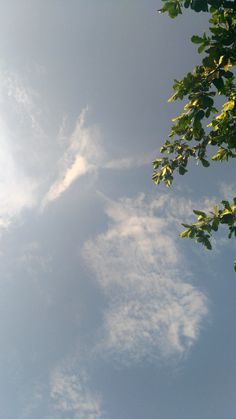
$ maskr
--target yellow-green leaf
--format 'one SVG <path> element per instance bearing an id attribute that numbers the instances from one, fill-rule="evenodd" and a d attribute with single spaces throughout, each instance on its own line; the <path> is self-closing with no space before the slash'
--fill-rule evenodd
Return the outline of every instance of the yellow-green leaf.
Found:
<path id="1" fill-rule="evenodd" d="M 232 110 L 234 109 L 235 104 L 234 100 L 229 100 L 231 101 L 226 102 L 223 107 L 225 111 Z"/>

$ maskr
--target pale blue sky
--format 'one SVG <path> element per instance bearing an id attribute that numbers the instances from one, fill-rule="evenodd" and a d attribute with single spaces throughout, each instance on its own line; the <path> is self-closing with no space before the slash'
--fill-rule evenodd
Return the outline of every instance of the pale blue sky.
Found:
<path id="1" fill-rule="evenodd" d="M 173 78 L 180 78 L 200 60 L 189 38 L 207 28 L 206 15 L 187 13 L 174 21 L 156 12 L 161 5 L 158 1 L 124 0 L 38 0 L 32 1 L 2 0 L 0 22 L 0 160 L 1 164 L 0 185 L 1 210 L 0 215 L 0 262 L 1 270 L 0 293 L 0 419 L 235 419 L 236 370 L 235 363 L 236 341 L 235 327 L 236 309 L 235 304 L 236 286 L 233 262 L 235 255 L 235 243 L 224 239 L 224 234 L 220 235 L 213 252 L 208 252 L 193 243 L 177 238 L 181 222 L 191 215 L 192 208 L 207 207 L 221 198 L 235 196 L 235 170 L 232 164 L 214 165 L 211 170 L 193 166 L 187 177 L 177 177 L 171 191 L 153 186 L 151 163 L 168 134 L 171 119 L 181 108 L 181 104 L 168 105 Z"/>

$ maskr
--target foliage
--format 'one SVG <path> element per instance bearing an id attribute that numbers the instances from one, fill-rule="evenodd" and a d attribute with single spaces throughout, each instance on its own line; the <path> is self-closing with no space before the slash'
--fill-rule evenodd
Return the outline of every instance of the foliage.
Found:
<path id="1" fill-rule="evenodd" d="M 176 170 L 181 176 L 187 172 L 188 162 L 192 158 L 201 163 L 204 168 L 209 167 L 211 162 L 221 162 L 236 157 L 236 89 L 234 69 L 236 62 L 236 1 L 220 0 L 163 0 L 164 2 L 161 13 L 167 12 L 172 19 L 182 13 L 184 8 L 189 8 L 196 12 L 210 12 L 209 31 L 201 36 L 196 35 L 192 36 L 191 41 L 198 46 L 198 52 L 204 54 L 201 64 L 197 66 L 180 81 L 174 80 L 174 93 L 168 102 L 172 102 L 178 99 L 187 101 L 182 113 L 174 119 L 168 139 L 161 148 L 160 153 L 164 155 L 153 162 L 154 169 L 153 179 L 156 184 L 164 182 L 167 187 L 171 186 Z M 193 211 L 199 220 L 194 224 L 190 225 L 182 224 L 188 229 L 181 233 L 181 237 L 190 237 L 203 244 L 207 249 L 211 249 L 210 239 L 212 232 L 217 231 L 220 224 L 226 224 L 229 230 L 229 238 L 236 234 L 236 197 L 231 205 L 228 201 L 222 201 L 223 207 L 217 206 L 208 215 L 201 211 Z M 220 112 L 216 109 L 215 100 L 218 96 L 224 97 L 225 101 Z"/>

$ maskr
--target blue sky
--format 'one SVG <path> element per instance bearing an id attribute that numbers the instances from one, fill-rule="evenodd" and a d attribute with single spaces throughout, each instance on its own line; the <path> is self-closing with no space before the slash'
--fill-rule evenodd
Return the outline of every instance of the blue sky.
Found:
<path id="1" fill-rule="evenodd" d="M 168 134 L 171 120 L 181 108 L 181 104 L 168 105 L 173 78 L 180 78 L 198 62 L 199 58 L 190 39 L 193 34 L 199 34 L 207 28 L 206 15 L 189 13 L 174 20 L 157 13 L 160 3 L 156 1 L 60 0 L 11 1 L 1 1 L 0 32 L 0 135 L 1 153 L 0 198 L 0 262 L 1 270 L 0 293 L 0 418 L 5 419 L 176 419 L 234 419 L 236 383 L 235 352 L 236 284 L 233 269 L 235 242 L 226 240 L 223 232 L 214 243 L 214 251 L 208 252 L 193 243 L 178 238 L 181 222 L 191 219 L 192 208 L 208 208 L 220 199 L 235 196 L 235 171 L 232 164 L 213 164 L 211 170 L 192 165 L 189 175 L 176 177 L 172 190 L 153 186 L 151 163 Z"/>

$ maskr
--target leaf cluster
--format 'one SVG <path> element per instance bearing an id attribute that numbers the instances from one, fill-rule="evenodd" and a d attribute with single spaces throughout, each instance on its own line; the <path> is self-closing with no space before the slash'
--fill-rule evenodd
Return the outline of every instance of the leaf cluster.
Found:
<path id="1" fill-rule="evenodd" d="M 211 163 L 227 161 L 236 157 L 236 87 L 234 70 L 236 63 L 236 1 L 220 0 L 164 0 L 161 13 L 167 12 L 172 19 L 182 13 L 184 8 L 190 8 L 196 12 L 210 12 L 209 31 L 201 36 L 193 35 L 191 41 L 197 45 L 199 53 L 205 53 L 200 65 L 198 65 L 181 80 L 174 80 L 173 93 L 169 101 L 183 100 L 187 101 L 182 113 L 172 120 L 173 124 L 170 131 L 169 137 L 164 143 L 160 150 L 161 155 L 153 161 L 153 179 L 156 184 L 163 182 L 170 188 L 176 171 L 183 176 L 188 170 L 189 159 L 194 159 L 204 167 L 209 167 Z M 208 216 L 204 218 L 183 233 L 182 237 L 195 238 L 209 249 L 211 248 L 209 239 L 212 231 L 216 227 L 216 218 L 213 222 Z M 218 111 L 216 104 L 218 96 L 225 98 L 222 108 Z M 225 218 L 225 212 L 219 215 L 218 224 L 224 224 L 223 220 L 230 220 L 229 216 Z M 229 230 L 233 226 L 228 222 Z"/>
<path id="2" fill-rule="evenodd" d="M 167 0 L 163 0 L 165 5 L 158 11 L 161 13 L 167 12 L 171 18 L 175 18 L 180 14 L 182 14 L 183 7 L 187 9 L 189 8 L 196 12 L 208 12 L 212 13 L 217 10 L 221 9 L 226 10 L 231 10 L 236 11 L 236 6 L 234 1 L 222 0 Z"/>
<path id="3" fill-rule="evenodd" d="M 180 235 L 180 237 L 187 238 L 192 238 L 196 240 L 196 242 L 203 244 L 207 249 L 211 250 L 212 246 L 210 240 L 212 233 L 216 232 L 221 224 L 225 225 L 228 229 L 228 238 L 236 237 L 236 198 L 234 198 L 233 203 L 229 203 L 229 201 L 223 200 L 221 203 L 221 208 L 219 205 L 215 205 L 212 211 L 211 210 L 208 214 L 202 211 L 198 210 L 193 210 L 193 212 L 197 217 L 197 222 L 190 224 L 181 224 L 186 228 Z M 236 260 L 234 268 L 236 273 Z"/>

